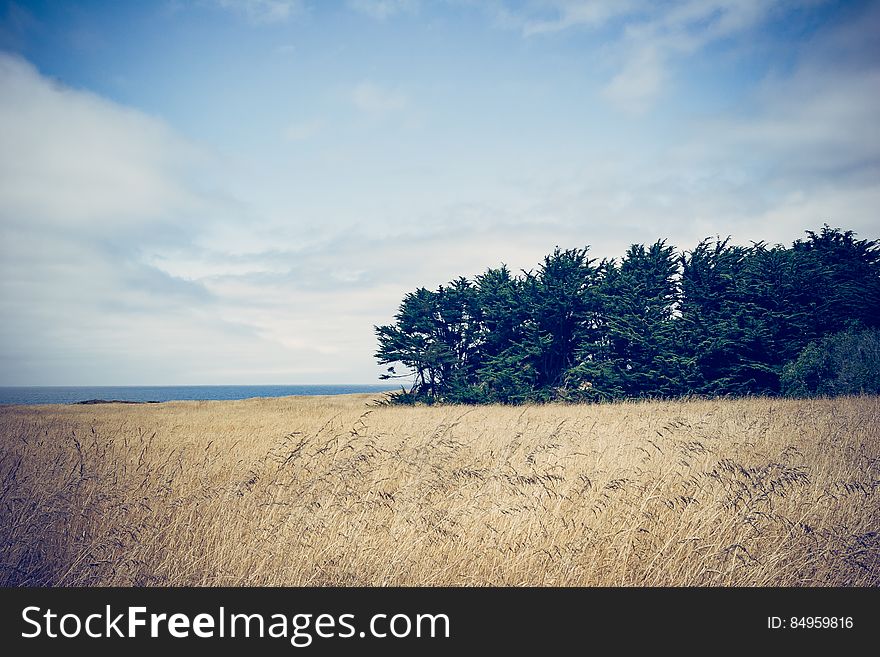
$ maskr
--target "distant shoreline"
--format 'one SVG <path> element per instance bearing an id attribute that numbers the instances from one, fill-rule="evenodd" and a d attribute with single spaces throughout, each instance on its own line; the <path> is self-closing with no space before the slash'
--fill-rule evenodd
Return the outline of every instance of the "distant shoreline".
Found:
<path id="1" fill-rule="evenodd" d="M 54 386 L 40 387 L 0 387 L 0 405 L 41 405 L 64 404 L 89 405 L 118 403 L 133 404 L 160 403 L 172 401 L 230 401 L 257 398 L 271 398 L 295 396 L 319 396 L 369 393 L 376 394 L 393 391 L 395 387 L 385 384 L 323 384 L 319 385 L 240 385 L 182 386 L 93 386 L 71 387 Z"/>
<path id="2" fill-rule="evenodd" d="M 136 401 L 126 400 L 120 400 L 90 399 L 82 401 L 72 402 L 73 404 L 82 405 L 105 404 L 119 403 L 122 404 L 152 404 L 163 403 L 157 400 Z"/>

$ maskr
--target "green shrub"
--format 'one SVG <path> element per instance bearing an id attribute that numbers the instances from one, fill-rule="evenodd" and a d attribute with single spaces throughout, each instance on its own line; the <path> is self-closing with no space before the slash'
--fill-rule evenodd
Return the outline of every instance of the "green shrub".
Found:
<path id="1" fill-rule="evenodd" d="M 880 394 L 880 331 L 874 329 L 861 331 L 849 331 L 831 334 L 806 346 L 796 360 L 788 363 L 783 369 L 781 380 L 783 394 L 796 397 L 824 395 L 865 394 Z"/>

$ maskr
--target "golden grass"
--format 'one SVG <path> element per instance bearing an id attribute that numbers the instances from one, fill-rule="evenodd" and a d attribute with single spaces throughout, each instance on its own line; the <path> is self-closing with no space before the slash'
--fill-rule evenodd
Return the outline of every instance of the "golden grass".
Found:
<path id="1" fill-rule="evenodd" d="M 804 401 L 759 399 L 513 407 L 371 407 L 369 394 L 214 402 L 175 402 L 158 405 L 0 407 L 0 585 L 18 585 L 334 585 L 877 586 L 880 579 L 880 397 Z"/>

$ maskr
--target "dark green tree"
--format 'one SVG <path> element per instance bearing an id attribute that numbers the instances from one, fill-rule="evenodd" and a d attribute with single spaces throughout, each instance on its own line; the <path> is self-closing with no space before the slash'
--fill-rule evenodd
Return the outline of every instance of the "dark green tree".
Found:
<path id="1" fill-rule="evenodd" d="M 796 359 L 784 367 L 782 377 L 783 392 L 788 396 L 805 397 L 821 395 L 880 394 L 880 330 L 869 329 L 861 331 L 845 331 L 828 335 L 807 345 Z"/>
<path id="2" fill-rule="evenodd" d="M 518 344 L 520 358 L 529 365 L 534 376 L 532 399 L 548 400 L 570 387 L 577 375 L 575 370 L 579 360 L 590 356 L 584 346 L 596 344 L 598 337 L 597 319 L 598 309 L 597 285 L 601 279 L 604 263 L 596 266 L 594 260 L 587 257 L 588 248 L 564 250 L 557 248 L 544 261 L 536 272 L 526 272 L 522 287 L 523 315 L 522 336 Z"/>
<path id="3" fill-rule="evenodd" d="M 843 364 L 851 351 L 853 359 L 867 351 L 847 337 L 825 340 L 831 334 L 849 336 L 858 329 L 880 328 L 880 244 L 827 226 L 788 247 L 754 243 L 748 247 L 731 245 L 729 239 L 705 240 L 680 256 L 661 239 L 650 246 L 632 245 L 620 262 L 596 262 L 587 256 L 588 249 L 553 250 L 536 269 L 515 277 L 505 266 L 488 270 L 472 282 L 460 277 L 432 292 L 422 287 L 406 295 L 391 325 L 375 327 L 379 345 L 375 358 L 388 369 L 382 378 L 411 378 L 411 389 L 397 396 L 398 401 L 473 403 L 625 398 L 681 395 L 816 394 L 820 381 L 833 375 L 841 381 L 834 390 L 853 390 L 862 370 Z"/>
<path id="4" fill-rule="evenodd" d="M 437 301 L 434 322 L 437 338 L 436 361 L 439 367 L 438 386 L 432 393 L 435 397 L 452 402 L 474 402 L 483 400 L 477 378 L 480 361 L 479 343 L 482 331 L 481 321 L 482 309 L 477 291 L 466 278 L 461 277 L 439 288 L 436 294 Z"/>
<path id="5" fill-rule="evenodd" d="M 599 339 L 595 346 L 586 345 L 593 353 L 582 353 L 579 370 L 581 395 L 619 398 L 653 396 L 672 396 L 680 393 L 680 364 L 675 341 L 674 315 L 678 302 L 678 262 L 674 247 L 667 246 L 662 239 L 650 246 L 632 245 L 620 263 L 609 262 L 598 290 Z"/>
<path id="6" fill-rule="evenodd" d="M 495 269 L 490 269 L 476 278 L 476 288 L 481 310 L 481 329 L 479 347 L 481 364 L 478 374 L 481 393 L 487 401 L 503 403 L 518 403 L 530 398 L 535 386 L 536 374 L 530 359 L 526 357 L 523 347 L 523 341 L 527 316 L 527 308 L 524 299 L 522 279 L 513 276 L 506 266 Z"/>
<path id="7" fill-rule="evenodd" d="M 436 394 L 440 377 L 440 364 L 436 358 L 438 349 L 435 331 L 435 318 L 437 314 L 437 301 L 436 294 L 425 288 L 418 288 L 415 292 L 409 293 L 405 296 L 394 318 L 394 324 L 375 327 L 379 345 L 375 357 L 380 365 L 388 365 L 387 371 L 380 377 L 384 379 L 413 377 L 413 383 L 408 395 L 414 399 L 433 398 Z M 409 370 L 400 374 L 396 368 L 400 363 Z"/>
<path id="8" fill-rule="evenodd" d="M 826 224 L 819 232 L 807 231 L 808 239 L 796 241 L 792 246 L 798 265 L 809 277 L 808 281 L 801 277 L 801 282 L 805 287 L 801 301 L 803 310 L 808 313 L 811 320 L 808 327 L 811 339 L 852 327 L 870 328 L 880 326 L 880 241 L 857 240 L 854 232 L 830 227 Z"/>
<path id="9" fill-rule="evenodd" d="M 745 395 L 773 388 L 778 375 L 765 361 L 766 327 L 761 318 L 748 303 L 748 286 L 743 284 L 751 249 L 731 245 L 728 240 L 705 240 L 681 257 L 682 283 L 681 316 L 676 326 L 683 367 L 682 390 L 692 394 L 707 395 Z"/>
<path id="10" fill-rule="evenodd" d="M 459 278 L 433 292 L 422 287 L 406 295 L 396 315 L 394 324 L 374 327 L 380 344 L 375 356 L 380 364 L 389 366 L 381 379 L 413 377 L 413 385 L 407 395 L 407 399 L 429 401 L 461 401 L 470 395 L 477 382 L 476 374 L 480 363 L 478 348 L 481 309 L 475 288 L 464 278 Z M 398 373 L 396 368 L 400 363 L 409 371 Z"/>

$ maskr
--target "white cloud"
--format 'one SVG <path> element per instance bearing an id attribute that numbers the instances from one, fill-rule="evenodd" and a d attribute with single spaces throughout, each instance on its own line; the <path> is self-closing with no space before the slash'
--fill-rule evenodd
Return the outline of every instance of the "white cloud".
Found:
<path id="1" fill-rule="evenodd" d="M 245 317 L 223 314 L 221 301 L 202 282 L 168 274 L 150 262 L 170 245 L 185 250 L 198 234 L 236 211 L 226 203 L 197 190 L 211 187 L 209 160 L 157 119 L 46 79 L 22 59 L 0 54 L 0 314 L 5 318 L 0 329 L 0 382 L 8 384 L 79 384 L 202 381 L 221 353 L 229 366 L 246 365 L 249 357 L 292 366 L 292 357 L 282 346 L 260 339 Z"/>
<path id="2" fill-rule="evenodd" d="M 524 35 L 538 35 L 562 31 L 576 27 L 599 27 L 611 20 L 631 13 L 638 4 L 630 0 L 620 0 L 613 2 L 602 0 L 548 0 L 544 2 L 532 3 L 533 11 L 520 16 L 519 26 Z M 510 21 L 513 14 L 508 14 L 507 20 Z"/>
<path id="3" fill-rule="evenodd" d="M 257 25 L 279 23 L 284 22 L 303 11 L 304 7 L 303 0 L 213 0 L 219 7 L 239 13 L 245 16 L 250 23 Z"/>
<path id="4" fill-rule="evenodd" d="M 79 230 L 90 228 L 114 230 L 126 225 L 142 224 L 175 214 L 186 214 L 201 210 L 203 201 L 179 182 L 198 161 L 196 150 L 173 135 L 164 124 L 146 115 L 116 106 L 90 93 L 68 89 L 44 79 L 27 63 L 15 57 L 0 55 L 0 195 L 0 207 L 8 219 L 50 224 L 57 227 L 76 225 Z"/>
<path id="5" fill-rule="evenodd" d="M 608 43 L 609 56 L 616 71 L 603 90 L 603 97 L 627 112 L 640 113 L 645 112 L 662 92 L 677 58 L 692 56 L 710 44 L 735 36 L 742 35 L 764 23 L 783 5 L 816 4 L 817 0 L 677 0 L 662 3 L 651 0 L 622 0 L 618 3 L 599 0 L 540 0 L 520 6 L 494 5 L 496 20 L 501 25 L 521 31 L 524 36 L 532 37 L 579 29 L 592 31 L 607 30 L 613 35 Z"/>
<path id="6" fill-rule="evenodd" d="M 418 10 L 419 0 L 349 0 L 348 4 L 353 10 L 367 15 L 377 20 L 385 20 L 393 16 L 403 13 L 413 13 Z"/>
<path id="7" fill-rule="evenodd" d="M 405 288 L 390 281 L 400 279 L 396 249 L 407 247 L 393 235 L 370 250 L 370 237 L 336 224 L 323 213 L 310 223 L 296 217 L 298 208 L 280 209 L 278 224 L 229 192 L 216 197 L 203 191 L 247 189 L 247 183 L 217 172 L 219 165 L 156 118 L 49 80 L 21 59 L 4 55 L 0 56 L 0 317 L 0 383 L 12 384 L 283 383 L 375 381 L 373 325 L 389 320 Z M 405 105 L 400 96 L 366 85 L 359 97 L 368 111 L 392 111 Z M 406 256 L 431 271 L 430 245 L 424 244 Z M 291 125 L 287 137 L 304 138 L 321 127 L 310 123 Z M 436 263 L 445 277 L 448 262 Z"/>
<path id="8" fill-rule="evenodd" d="M 357 84 L 351 92 L 351 100 L 357 108 L 365 112 L 375 114 L 384 114 L 399 111 L 408 107 L 409 101 L 406 95 L 399 91 L 380 86 L 367 80 Z"/>
<path id="9" fill-rule="evenodd" d="M 830 29 L 804 46 L 797 66 L 788 75 L 772 74 L 760 84 L 749 101 L 735 111 L 700 124 L 692 141 L 679 149 L 678 156 L 681 160 L 700 161 L 719 167 L 734 162 L 742 168 L 761 169 L 768 183 L 779 180 L 796 181 L 808 184 L 875 180 L 880 166 L 880 134 L 876 118 L 880 113 L 880 55 L 873 46 L 880 23 L 880 7 L 876 7 L 853 22 Z"/>
<path id="10" fill-rule="evenodd" d="M 875 208 L 880 206 L 880 139 L 876 117 L 880 115 L 880 54 L 873 45 L 880 23 L 880 7 L 855 16 L 855 20 L 822 31 L 799 49 L 791 72 L 769 75 L 746 99 L 723 114 L 679 126 L 679 140 L 673 147 L 651 154 L 623 146 L 600 166 L 581 172 L 582 184 L 561 190 L 547 189 L 539 194 L 547 199 L 543 212 L 575 223 L 579 217 L 599 217 L 616 228 L 616 239 L 643 241 L 664 235 L 683 248 L 706 236 L 732 234 L 741 244 L 753 240 L 788 243 L 806 229 L 817 229 L 824 222 L 856 231 L 866 238 L 879 237 Z M 610 242 L 589 238 L 603 250 Z"/>
<path id="11" fill-rule="evenodd" d="M 648 110 L 651 104 L 662 90 L 666 75 L 665 69 L 661 54 L 654 47 L 648 46 L 637 49 L 622 68 L 602 90 L 602 96 L 630 114 L 641 114 Z"/>
<path id="12" fill-rule="evenodd" d="M 679 33 L 687 32 L 704 33 L 706 39 L 715 39 L 754 26 L 777 7 L 783 4 L 782 0 L 676 0 L 660 3 L 649 0 L 622 0 L 611 2 L 604 0 L 534 0 L 524 3 L 501 2 L 488 5 L 504 26 L 517 29 L 527 36 L 551 33 L 580 28 L 601 29 L 616 21 L 621 23 L 624 28 L 645 31 Z M 788 4 L 816 4 L 816 0 L 791 0 Z"/>
<path id="13" fill-rule="evenodd" d="M 672 77 L 669 70 L 679 58 L 693 55 L 712 43 L 748 32 L 763 23 L 773 12 L 777 3 L 760 0 L 685 0 L 668 4 L 648 3 L 642 5 L 637 12 L 629 16 L 619 47 L 622 67 L 603 90 L 603 96 L 622 109 L 632 113 L 644 113 L 664 90 L 664 81 Z"/>

